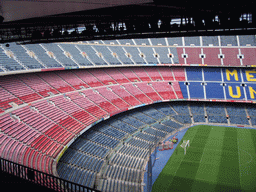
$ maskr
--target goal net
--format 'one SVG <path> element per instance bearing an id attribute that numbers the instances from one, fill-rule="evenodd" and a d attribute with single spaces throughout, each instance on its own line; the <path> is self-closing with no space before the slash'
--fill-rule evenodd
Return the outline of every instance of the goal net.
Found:
<path id="1" fill-rule="evenodd" d="M 184 140 L 182 144 L 180 145 L 184 150 L 184 156 L 186 153 L 186 148 L 190 146 L 190 140 Z"/>

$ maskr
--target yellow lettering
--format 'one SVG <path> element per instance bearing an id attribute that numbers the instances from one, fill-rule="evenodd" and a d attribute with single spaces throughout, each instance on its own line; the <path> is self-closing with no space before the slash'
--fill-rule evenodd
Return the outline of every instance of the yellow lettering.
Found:
<path id="1" fill-rule="evenodd" d="M 232 86 L 228 86 L 229 91 L 229 95 L 233 98 L 240 98 L 241 96 L 241 91 L 239 86 L 236 86 L 236 89 L 237 95 L 234 95 L 233 92 Z"/>
<path id="2" fill-rule="evenodd" d="M 247 81 L 256 81 L 256 79 L 253 74 L 256 74 L 256 71 L 246 71 L 245 70 L 246 74 Z"/>
<path id="3" fill-rule="evenodd" d="M 256 92 L 253 88 L 249 86 L 249 90 L 251 99 L 254 99 L 255 97 Z"/>
<path id="4" fill-rule="evenodd" d="M 226 69 L 226 76 L 228 81 L 230 81 L 230 76 L 235 76 L 235 80 L 238 81 L 238 74 L 236 69 L 235 69 L 231 72 L 230 70 Z"/>

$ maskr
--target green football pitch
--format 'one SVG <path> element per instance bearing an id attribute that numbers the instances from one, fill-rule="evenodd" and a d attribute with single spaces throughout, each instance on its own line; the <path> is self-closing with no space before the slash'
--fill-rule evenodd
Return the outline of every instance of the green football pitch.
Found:
<path id="1" fill-rule="evenodd" d="M 179 191 L 209 192 L 214 191 L 256 191 L 256 130 L 250 129 L 226 127 L 208 126 L 201 125 L 190 128 L 183 137 L 183 140 L 190 140 L 190 145 L 187 149 L 186 155 L 184 155 L 184 149 L 179 146 L 177 147 L 162 171 L 153 185 L 152 192 Z"/>

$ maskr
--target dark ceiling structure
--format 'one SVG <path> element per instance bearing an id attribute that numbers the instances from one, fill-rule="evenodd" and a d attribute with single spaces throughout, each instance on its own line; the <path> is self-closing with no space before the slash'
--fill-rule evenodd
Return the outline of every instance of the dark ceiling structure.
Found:
<path id="1" fill-rule="evenodd" d="M 17 20 L 0 23 L 0 41 L 4 42 L 15 41 L 29 42 L 54 41 L 72 41 L 94 39 L 129 38 L 159 36 L 199 35 L 224 34 L 234 34 L 246 33 L 255 34 L 256 24 L 255 8 L 256 2 L 244 0 L 243 2 L 235 2 L 215 0 L 211 2 L 199 1 L 190 1 L 186 0 L 176 1 L 156 0 L 152 2 L 141 3 L 144 1 L 139 1 L 134 4 L 127 1 L 121 3 L 127 5 L 118 5 L 108 0 L 102 2 L 103 7 L 78 11 Z"/>

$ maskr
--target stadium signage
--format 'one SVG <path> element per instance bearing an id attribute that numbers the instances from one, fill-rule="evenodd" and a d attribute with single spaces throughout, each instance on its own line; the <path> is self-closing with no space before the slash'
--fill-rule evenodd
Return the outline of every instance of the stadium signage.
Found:
<path id="1" fill-rule="evenodd" d="M 254 84 L 256 81 L 256 70 L 251 70 L 253 69 L 247 70 L 241 69 L 226 69 L 225 72 L 226 82 L 239 82 L 243 83 L 242 85 L 236 84 L 227 84 L 228 88 L 228 93 L 231 98 L 239 99 L 243 99 L 246 97 L 244 96 L 246 93 L 247 98 L 250 99 L 255 99 L 256 91 L 256 84 Z M 244 92 L 243 90 L 244 88 Z"/>

